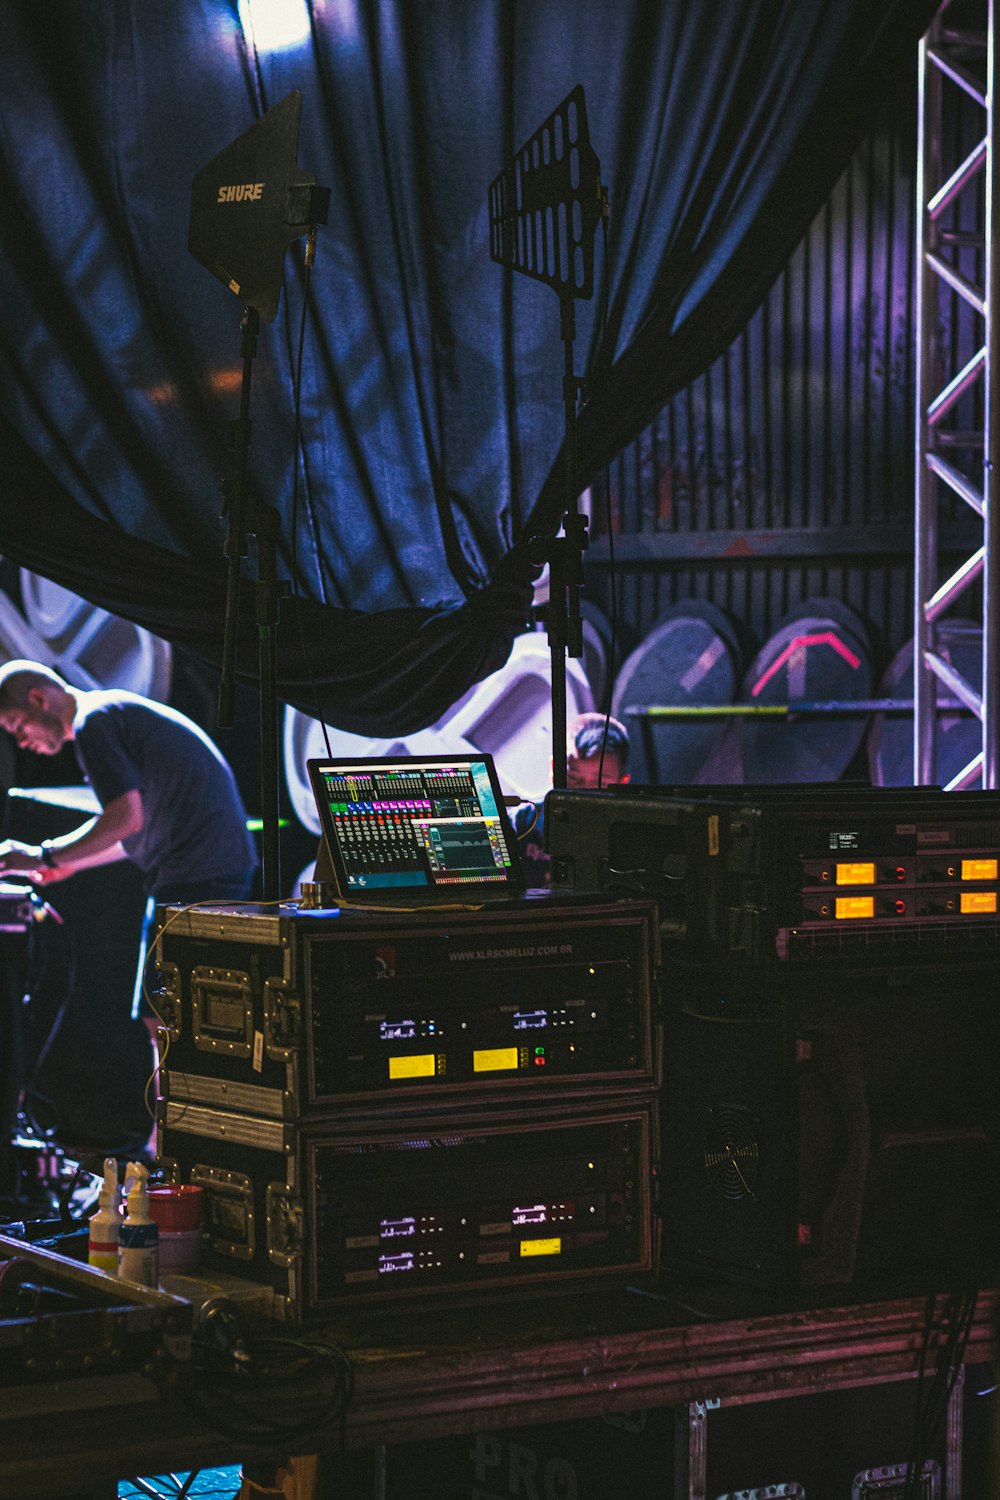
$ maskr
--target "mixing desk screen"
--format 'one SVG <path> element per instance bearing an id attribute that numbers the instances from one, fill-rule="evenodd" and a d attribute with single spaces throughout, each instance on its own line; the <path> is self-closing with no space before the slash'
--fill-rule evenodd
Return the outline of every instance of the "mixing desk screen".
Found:
<path id="1" fill-rule="evenodd" d="M 383 890 L 395 887 L 445 887 L 482 883 L 503 887 L 510 879 L 513 856 L 487 768 L 483 761 L 452 765 L 400 764 L 377 767 L 324 767 L 321 774 L 326 803 L 324 824 L 342 864 L 347 891 Z"/>

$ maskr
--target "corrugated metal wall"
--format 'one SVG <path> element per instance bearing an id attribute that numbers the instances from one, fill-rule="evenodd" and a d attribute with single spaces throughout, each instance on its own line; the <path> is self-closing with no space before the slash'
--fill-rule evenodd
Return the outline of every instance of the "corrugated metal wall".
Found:
<path id="1" fill-rule="evenodd" d="M 696 598 L 716 603 L 747 629 L 749 649 L 767 639 L 789 607 L 821 596 L 850 604 L 870 627 L 876 675 L 912 632 L 913 378 L 915 86 L 911 79 L 888 101 L 882 125 L 863 145 L 745 332 L 703 376 L 675 398 L 593 486 L 592 545 L 586 562 L 589 599 L 610 615 L 606 487 L 609 480 L 617 580 L 620 661 L 671 603 Z"/>

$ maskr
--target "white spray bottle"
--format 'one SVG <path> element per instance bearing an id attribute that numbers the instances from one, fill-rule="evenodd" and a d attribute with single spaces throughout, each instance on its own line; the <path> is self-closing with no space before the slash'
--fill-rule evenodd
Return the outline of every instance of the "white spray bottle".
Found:
<path id="1" fill-rule="evenodd" d="M 118 1165 L 115 1158 L 109 1157 L 104 1160 L 104 1176 L 98 1208 L 89 1220 L 88 1253 L 88 1265 L 113 1274 L 118 1273 L 119 1233 L 121 1219 Z"/>
<path id="2" fill-rule="evenodd" d="M 126 1174 L 127 1204 L 126 1214 L 119 1231 L 118 1273 L 120 1277 L 146 1286 L 157 1287 L 159 1279 L 158 1226 L 150 1216 L 147 1190 L 149 1173 L 147 1167 L 139 1162 L 128 1163 Z"/>

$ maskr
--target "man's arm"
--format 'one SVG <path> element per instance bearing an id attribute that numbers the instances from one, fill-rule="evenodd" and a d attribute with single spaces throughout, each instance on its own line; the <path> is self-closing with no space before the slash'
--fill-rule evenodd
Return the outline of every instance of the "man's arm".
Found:
<path id="1" fill-rule="evenodd" d="M 142 796 L 138 790 L 130 790 L 109 802 L 99 815 L 79 827 L 40 846 L 24 844 L 12 839 L 0 844 L 0 873 L 15 873 L 48 879 L 61 879 L 79 870 L 125 858 L 124 840 L 140 830 L 143 824 Z"/>

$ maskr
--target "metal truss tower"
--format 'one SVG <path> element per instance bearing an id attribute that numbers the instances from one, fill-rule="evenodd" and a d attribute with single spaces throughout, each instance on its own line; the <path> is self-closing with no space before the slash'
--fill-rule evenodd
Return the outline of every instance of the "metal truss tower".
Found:
<path id="1" fill-rule="evenodd" d="M 914 651 L 914 779 L 917 784 L 937 783 L 936 744 L 940 699 L 958 700 L 981 725 L 981 749 L 948 783 L 948 789 L 1000 786 L 1000 415 L 994 408 L 1000 379 L 1000 270 L 994 225 L 996 32 L 993 0 L 946 0 L 920 45 L 917 187 L 915 606 Z M 939 551 L 938 528 L 943 508 L 965 505 L 982 521 L 982 543 L 956 568 L 946 569 Z M 947 646 L 957 604 L 965 633 L 981 628 L 982 670 L 978 678 L 957 669 Z"/>

